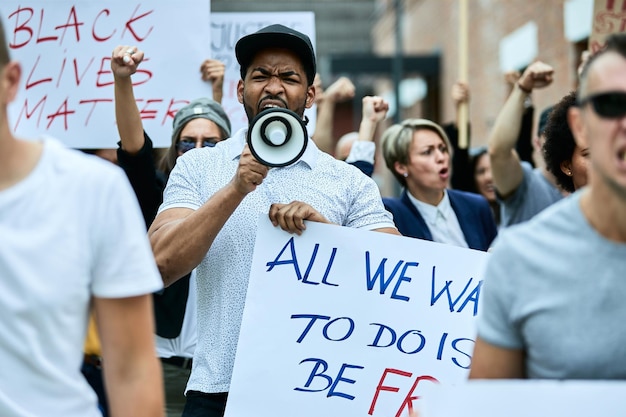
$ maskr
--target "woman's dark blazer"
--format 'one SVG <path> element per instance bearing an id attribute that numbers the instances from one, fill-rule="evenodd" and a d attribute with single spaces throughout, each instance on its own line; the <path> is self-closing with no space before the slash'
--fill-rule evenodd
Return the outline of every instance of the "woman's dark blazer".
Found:
<path id="1" fill-rule="evenodd" d="M 497 233 L 497 227 L 490 207 L 486 199 L 478 194 L 455 190 L 447 190 L 450 202 L 459 222 L 461 229 L 470 248 L 485 251 L 489 248 Z M 401 235 L 433 241 L 431 232 L 422 216 L 409 198 L 405 189 L 399 198 L 383 198 L 383 202 L 387 210 L 392 213 L 396 227 Z"/>

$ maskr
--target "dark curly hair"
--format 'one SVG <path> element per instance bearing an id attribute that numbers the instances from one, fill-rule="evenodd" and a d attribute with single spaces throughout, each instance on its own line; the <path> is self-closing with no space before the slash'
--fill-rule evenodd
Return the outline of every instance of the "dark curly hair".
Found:
<path id="1" fill-rule="evenodd" d="M 553 108 L 550 114 L 544 131 L 545 141 L 542 150 L 546 165 L 547 170 L 555 176 L 558 185 L 565 191 L 572 192 L 575 190 L 572 177 L 565 174 L 561 168 L 561 164 L 572 159 L 576 147 L 576 143 L 567 121 L 567 116 L 569 108 L 576 105 L 576 91 L 572 91 L 560 100 Z"/>

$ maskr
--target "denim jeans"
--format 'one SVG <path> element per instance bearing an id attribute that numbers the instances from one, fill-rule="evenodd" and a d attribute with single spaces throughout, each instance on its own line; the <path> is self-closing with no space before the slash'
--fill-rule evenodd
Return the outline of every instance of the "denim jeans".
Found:
<path id="1" fill-rule="evenodd" d="M 182 417 L 223 417 L 225 410 L 227 397 L 227 393 L 206 393 L 195 391 L 188 391 L 186 395 L 187 399 Z"/>

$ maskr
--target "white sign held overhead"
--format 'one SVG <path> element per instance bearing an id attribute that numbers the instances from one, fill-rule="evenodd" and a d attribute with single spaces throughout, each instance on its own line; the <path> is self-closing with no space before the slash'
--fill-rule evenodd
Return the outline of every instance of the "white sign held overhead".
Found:
<path id="1" fill-rule="evenodd" d="M 537 25 L 533 22 L 528 22 L 501 40 L 499 46 L 499 54 L 500 68 L 502 72 L 521 69 L 532 63 L 537 56 L 538 52 L 538 30 Z"/>
<path id="2" fill-rule="evenodd" d="M 291 235 L 272 225 L 265 214 L 260 219 L 238 348 L 225 417 L 251 416 L 274 416 L 278 405 L 282 415 L 305 417 L 334 416 L 403 416 L 418 403 L 420 395 L 429 385 L 459 383 L 467 378 L 475 337 L 475 320 L 478 313 L 483 269 L 489 254 L 482 252 L 411 238 L 311 222 L 301 236 Z"/>
<path id="3" fill-rule="evenodd" d="M 599 50 L 605 45 L 606 37 L 612 34 L 626 32 L 626 0 L 594 0 L 594 4 L 592 20 L 592 30 L 589 41 L 589 51 L 594 52 Z"/>
<path id="4" fill-rule="evenodd" d="M 594 0 L 567 0 L 564 4 L 564 22 L 565 38 L 571 42 L 578 42 L 590 36 L 592 25 L 592 18 L 594 6 Z"/>
<path id="5" fill-rule="evenodd" d="M 110 59 L 113 49 L 118 45 L 135 45 L 145 52 L 145 58 L 133 78 L 135 94 L 145 128 L 157 147 L 170 146 L 173 116 L 177 110 L 198 96 L 211 95 L 211 86 L 201 80 L 200 65 L 210 54 L 210 33 L 209 28 L 210 2 L 190 0 L 174 2 L 159 0 L 148 2 L 113 0 L 105 2 L 57 0 L 53 2 L 41 0 L 24 1 L 2 0 L 0 7 L 12 58 L 21 62 L 23 77 L 19 95 L 9 108 L 10 127 L 21 137 L 35 138 L 41 134 L 48 134 L 57 138 L 68 146 L 78 148 L 115 148 L 119 139 L 115 123 L 113 77 L 110 67 Z"/>

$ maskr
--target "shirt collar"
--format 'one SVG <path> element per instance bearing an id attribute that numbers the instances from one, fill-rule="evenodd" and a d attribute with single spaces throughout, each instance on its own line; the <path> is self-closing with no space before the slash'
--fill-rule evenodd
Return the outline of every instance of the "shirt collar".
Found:
<path id="1" fill-rule="evenodd" d="M 410 200 L 422 215 L 425 221 L 430 224 L 434 224 L 437 218 L 438 213 L 446 220 L 448 219 L 452 209 L 447 191 L 448 190 L 444 190 L 444 196 L 440 203 L 436 206 L 423 202 L 414 197 L 407 189 L 407 194 Z"/>
<path id="2" fill-rule="evenodd" d="M 246 143 L 248 127 L 245 127 L 238 130 L 231 138 L 226 141 L 228 144 L 228 155 L 230 160 L 234 160 L 240 157 L 242 151 Z M 295 164 L 304 163 L 310 168 L 313 169 L 316 165 L 320 152 L 312 139 L 308 138 L 307 146 L 302 156 Z"/>

